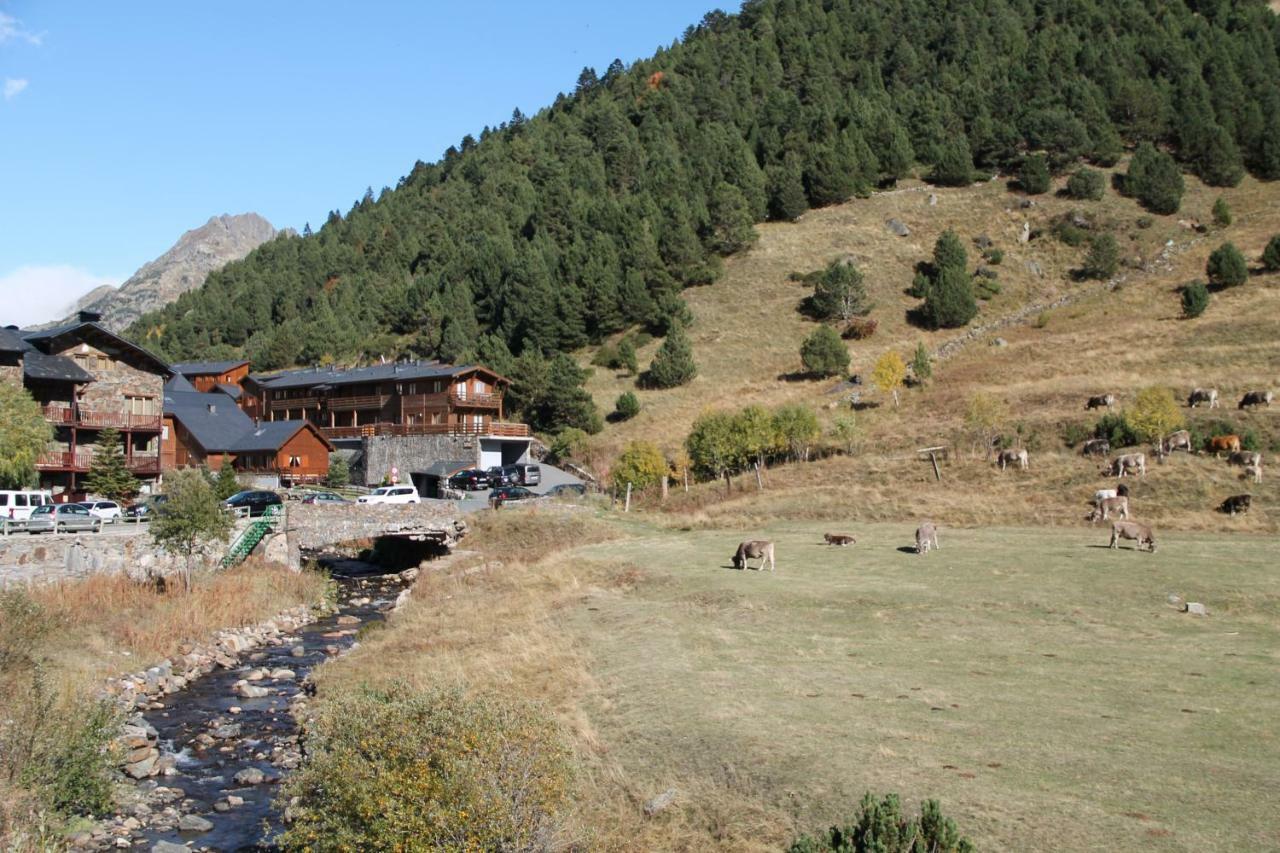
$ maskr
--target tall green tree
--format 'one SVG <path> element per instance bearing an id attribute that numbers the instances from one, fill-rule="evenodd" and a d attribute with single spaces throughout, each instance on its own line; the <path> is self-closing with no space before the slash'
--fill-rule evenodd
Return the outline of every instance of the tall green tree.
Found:
<path id="1" fill-rule="evenodd" d="M 37 476 L 36 464 L 41 454 L 45 452 L 53 438 L 53 428 L 44 418 L 40 406 L 23 387 L 15 382 L 0 380 L 0 487 L 8 489 L 24 488 L 36 482 Z"/>
<path id="2" fill-rule="evenodd" d="M 216 497 L 220 500 L 226 500 L 240 491 L 241 487 L 232 463 L 224 460 L 214 480 L 213 484 Z"/>
<path id="3" fill-rule="evenodd" d="M 1165 215 L 1177 213 L 1185 190 L 1185 184 L 1177 164 L 1171 156 L 1154 148 L 1150 143 L 1142 143 L 1131 159 L 1124 183 L 1125 191 L 1154 213 Z"/>
<path id="4" fill-rule="evenodd" d="M 183 579 L 186 590 L 190 592 L 192 585 L 192 573 L 202 547 L 226 541 L 233 526 L 233 518 L 223 508 L 207 478 L 197 469 L 184 469 L 171 473 L 167 478 L 165 493 L 168 497 L 150 524 L 150 534 L 154 543 L 166 553 L 183 560 Z"/>
<path id="5" fill-rule="evenodd" d="M 121 436 L 118 431 L 112 428 L 106 428 L 99 433 L 89 472 L 84 482 L 84 486 L 87 492 L 101 496 L 106 499 L 123 503 L 132 500 L 140 490 L 140 485 L 137 479 L 128 469 L 122 448 Z"/>
<path id="6" fill-rule="evenodd" d="M 871 308 L 863 275 L 851 259 L 837 259 L 829 264 L 818 277 L 815 283 L 812 304 L 815 311 L 821 318 L 847 320 L 855 316 L 867 314 Z"/>
<path id="7" fill-rule="evenodd" d="M 688 383 L 697 375 L 697 369 L 693 358 L 692 345 L 681 323 L 675 323 L 671 328 L 662 344 L 657 351 L 644 378 L 647 384 L 655 388 L 671 388 Z"/>
<path id="8" fill-rule="evenodd" d="M 925 320 L 932 328 L 957 328 L 968 324 L 979 313 L 973 290 L 971 277 L 964 268 L 948 266 L 939 271 L 926 296 L 922 309 Z"/>

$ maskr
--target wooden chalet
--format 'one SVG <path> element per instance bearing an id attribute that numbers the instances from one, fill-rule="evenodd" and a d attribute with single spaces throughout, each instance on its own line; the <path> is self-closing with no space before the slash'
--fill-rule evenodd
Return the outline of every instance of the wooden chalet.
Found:
<path id="1" fill-rule="evenodd" d="M 162 401 L 164 384 L 171 372 L 167 364 L 149 351 L 99 326 L 97 313 L 81 312 L 78 321 L 39 331 L 23 331 L 12 326 L 0 330 L 0 380 L 20 381 L 37 401 L 54 430 L 54 440 L 37 462 L 41 488 L 50 490 L 58 499 L 75 500 L 83 495 L 82 481 L 92 465 L 96 442 L 103 429 L 114 428 L 121 434 L 126 465 L 148 487 L 156 482 L 161 472 Z"/>

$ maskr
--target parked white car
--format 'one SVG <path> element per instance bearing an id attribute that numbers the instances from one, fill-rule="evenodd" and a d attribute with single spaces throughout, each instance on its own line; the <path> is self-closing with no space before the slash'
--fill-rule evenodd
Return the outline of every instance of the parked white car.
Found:
<path id="1" fill-rule="evenodd" d="M 106 523 L 115 523 L 119 521 L 123 512 L 117 502 L 102 500 L 100 501 L 85 501 L 80 504 L 85 506 L 89 513 L 95 517 L 103 519 Z"/>
<path id="2" fill-rule="evenodd" d="M 411 485 L 382 486 L 369 494 L 358 497 L 357 504 L 415 504 L 420 503 L 420 497 L 415 487 Z"/>
<path id="3" fill-rule="evenodd" d="M 24 490 L 6 490 L 0 492 L 0 518 L 16 521 L 25 521 L 29 519 L 34 509 L 40 506 L 54 504 L 50 493 L 46 491 Z"/>

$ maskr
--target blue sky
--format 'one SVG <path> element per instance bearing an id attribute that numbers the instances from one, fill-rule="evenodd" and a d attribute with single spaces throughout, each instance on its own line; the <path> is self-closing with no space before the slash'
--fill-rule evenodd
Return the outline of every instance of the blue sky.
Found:
<path id="1" fill-rule="evenodd" d="M 346 211 L 367 187 L 393 186 L 417 159 L 433 161 L 464 135 L 507 120 L 515 106 L 530 115 L 573 86 L 584 65 L 603 71 L 615 56 L 628 63 L 670 43 L 714 5 L 714 0 L 653 0 L 632 4 L 559 0 L 552 2 L 433 2 L 311 3 L 39 2 L 0 0 L 0 325 L 53 319 L 72 299 L 99 283 L 119 283 L 212 215 L 257 211 L 278 227 L 318 226 L 332 208 Z"/>

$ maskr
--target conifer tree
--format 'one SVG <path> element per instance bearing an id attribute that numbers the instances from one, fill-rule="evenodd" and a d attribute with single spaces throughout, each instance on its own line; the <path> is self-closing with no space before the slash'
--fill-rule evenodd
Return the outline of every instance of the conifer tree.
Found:
<path id="1" fill-rule="evenodd" d="M 937 240 L 933 252 L 933 262 L 934 268 L 937 272 L 950 267 L 955 267 L 965 271 L 967 267 L 967 251 L 956 233 L 948 228 Z"/>
<path id="2" fill-rule="evenodd" d="M 1019 182 L 1023 191 L 1029 194 L 1043 194 L 1049 190 L 1051 178 L 1047 160 L 1043 154 L 1034 154 L 1024 158 L 1019 173 Z"/>
<path id="3" fill-rule="evenodd" d="M 1227 242 L 1211 253 L 1206 265 L 1206 273 L 1211 284 L 1220 287 L 1232 287 L 1244 284 L 1248 277 L 1248 267 L 1244 256 L 1234 244 Z"/>
<path id="4" fill-rule="evenodd" d="M 1229 206 L 1225 199 L 1221 196 L 1216 199 L 1212 209 L 1212 216 L 1215 226 L 1222 228 L 1230 226 L 1233 220 L 1232 214 Z"/>
<path id="5" fill-rule="evenodd" d="M 218 472 L 213 484 L 215 493 L 219 500 L 226 500 L 241 490 L 233 465 L 228 461 L 224 461 Z"/>
<path id="6" fill-rule="evenodd" d="M 973 159 L 968 142 L 963 135 L 955 135 L 943 142 L 932 177 L 933 181 L 944 186 L 965 186 L 972 182 L 974 174 Z"/>
<path id="7" fill-rule="evenodd" d="M 956 328 L 968 324 L 976 315 L 978 311 L 970 276 L 963 267 L 948 266 L 939 270 L 926 296 L 922 311 L 925 319 L 933 328 Z"/>
<path id="8" fill-rule="evenodd" d="M 857 315 L 865 315 L 871 308 L 863 276 L 851 259 L 838 259 L 831 262 L 819 276 L 815 284 L 812 300 L 813 309 L 821 318 L 847 320 Z"/>
<path id="9" fill-rule="evenodd" d="M 1271 237 L 1263 251 L 1261 258 L 1261 262 L 1264 269 L 1269 272 L 1273 272 L 1280 271 L 1280 233 Z"/>
<path id="10" fill-rule="evenodd" d="M 672 324 L 664 341 L 657 351 L 645 376 L 645 383 L 656 388 L 672 388 L 688 383 L 696 376 L 697 370 L 693 359 L 692 346 L 681 322 Z"/>
<path id="11" fill-rule="evenodd" d="M 840 375 L 847 371 L 850 358 L 848 350 L 838 333 L 826 325 L 820 325 L 804 339 L 800 350 L 801 360 L 806 370 L 814 376 L 821 377 Z"/>
<path id="12" fill-rule="evenodd" d="M 1177 212 L 1185 189 L 1184 181 L 1176 163 L 1169 155 L 1157 150 L 1149 143 L 1143 143 L 1137 150 L 1130 162 L 1124 183 L 1125 191 L 1154 213 L 1169 215 Z"/>
<path id="13" fill-rule="evenodd" d="M 768 167 L 766 171 L 770 218 L 780 221 L 792 222 L 799 218 L 809 207 L 800 171 L 793 163 Z"/>
<path id="14" fill-rule="evenodd" d="M 1090 246 L 1081 272 L 1085 278 L 1103 280 L 1111 278 L 1116 272 L 1119 266 L 1119 247 L 1114 237 L 1110 234 L 1101 234 L 1093 237 L 1090 241 Z"/>
<path id="15" fill-rule="evenodd" d="M 114 428 L 106 428 L 99 433 L 90 469 L 84 484 L 87 492 L 99 495 L 106 499 L 123 503 L 129 501 L 138 494 L 140 488 L 137 478 L 128 470 L 123 452 L 120 434 Z"/>
<path id="16" fill-rule="evenodd" d="M 923 387 L 932 377 L 932 360 L 923 342 L 918 342 L 910 366 L 916 381 Z"/>

